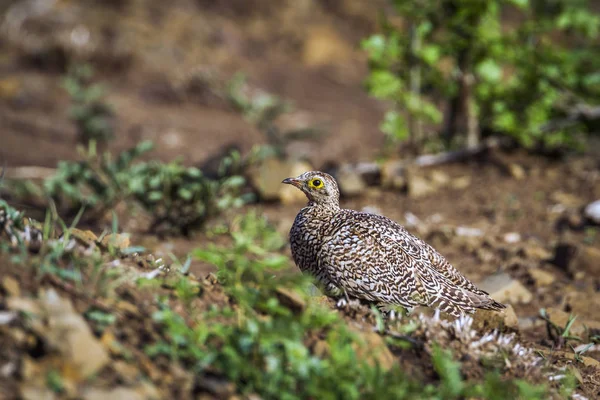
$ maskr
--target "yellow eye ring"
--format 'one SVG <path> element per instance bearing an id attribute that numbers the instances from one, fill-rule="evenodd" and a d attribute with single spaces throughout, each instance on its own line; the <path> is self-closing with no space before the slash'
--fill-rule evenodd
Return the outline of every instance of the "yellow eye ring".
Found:
<path id="1" fill-rule="evenodd" d="M 318 178 L 314 178 L 309 181 L 309 186 L 313 188 L 318 189 L 324 186 L 323 180 L 322 180 Z"/>

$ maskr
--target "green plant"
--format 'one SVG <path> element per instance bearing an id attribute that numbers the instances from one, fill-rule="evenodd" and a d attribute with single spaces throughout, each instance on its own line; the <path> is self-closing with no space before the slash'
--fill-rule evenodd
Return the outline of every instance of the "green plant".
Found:
<path id="1" fill-rule="evenodd" d="M 553 0 L 550 6 L 539 0 L 446 0 L 442 1 L 424 0 L 413 2 L 394 0 L 398 14 L 406 21 L 402 30 L 386 23 L 381 34 L 374 35 L 363 42 L 363 48 L 368 52 L 370 72 L 367 82 L 368 91 L 375 96 L 392 101 L 392 108 L 386 113 L 381 128 L 389 137 L 401 141 L 410 137 L 419 147 L 429 136 L 442 132 L 448 142 L 459 140 L 469 146 L 476 146 L 482 133 L 498 133 L 511 136 L 526 148 L 541 145 L 546 148 L 573 147 L 578 143 L 579 134 L 587 130 L 577 110 L 587 103 L 596 103 L 600 92 L 599 57 L 592 49 L 599 33 L 600 16 L 590 11 L 586 1 Z M 503 20 L 503 13 L 509 9 L 517 16 L 510 21 Z M 447 110 L 444 127 L 440 127 L 442 107 Z M 456 138 L 456 132 L 466 132 L 465 138 Z"/>
<path id="2" fill-rule="evenodd" d="M 166 164 L 157 161 L 137 164 L 131 171 L 133 177 L 128 182 L 128 188 L 136 200 L 140 204 L 152 215 L 154 220 L 151 228 L 153 231 L 180 230 L 185 234 L 189 233 L 190 229 L 201 225 L 210 217 L 230 208 L 237 208 L 251 200 L 251 196 L 239 194 L 246 182 L 242 175 L 224 176 L 220 173 L 218 178 L 214 180 L 205 177 L 200 169 L 193 167 L 184 167 L 179 159 Z M 225 158 L 221 171 L 226 171 L 232 163 L 231 157 L 240 157 L 235 153 L 231 156 Z"/>
<path id="3" fill-rule="evenodd" d="M 130 186 L 135 184 L 137 179 L 134 163 L 144 154 L 148 152 L 154 147 L 148 140 L 140 143 L 133 148 L 122 152 L 114 159 L 110 153 L 104 153 L 100 156 L 96 154 L 95 146 L 91 145 L 88 151 L 82 154 L 83 161 L 59 161 L 56 174 L 45 180 L 43 189 L 45 193 L 53 199 L 59 208 L 70 210 L 79 209 L 85 206 L 88 210 L 88 215 L 94 216 L 98 214 L 102 214 L 108 210 L 113 209 L 115 205 L 129 195 Z"/>
<path id="4" fill-rule="evenodd" d="M 140 161 L 141 156 L 153 149 L 152 142 L 144 141 L 114 157 L 108 151 L 98 157 L 93 146 L 85 153 L 82 161 L 60 161 L 56 174 L 44 182 L 44 192 L 56 202 L 57 206 L 65 212 L 71 212 L 85 206 L 87 210 L 86 218 L 97 218 L 115 207 L 119 202 L 124 201 L 131 206 L 141 206 L 152 218 L 151 231 L 163 233 L 181 232 L 187 234 L 193 229 L 199 227 L 209 218 L 227 209 L 238 207 L 252 200 L 252 194 L 241 194 L 246 181 L 239 173 L 243 167 L 239 153 L 235 152 L 223 158 L 217 172 L 217 177 L 213 179 L 206 177 L 199 168 L 183 166 L 180 159 L 167 163 L 156 161 Z"/>
<path id="5" fill-rule="evenodd" d="M 102 143 L 114 138 L 113 115 L 112 109 L 104 100 L 105 90 L 102 85 L 92 83 L 93 73 L 92 67 L 86 64 L 81 65 L 75 65 L 70 68 L 67 75 L 63 80 L 63 86 L 71 98 L 72 105 L 69 112 L 70 117 L 75 123 L 78 129 L 79 136 L 81 141 L 86 144 L 93 140 Z"/>

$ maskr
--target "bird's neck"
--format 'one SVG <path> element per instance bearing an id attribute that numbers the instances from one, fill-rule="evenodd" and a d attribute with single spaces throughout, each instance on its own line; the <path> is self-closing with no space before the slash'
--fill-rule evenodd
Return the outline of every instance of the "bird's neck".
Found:
<path id="1" fill-rule="evenodd" d="M 307 207 L 311 208 L 312 209 L 324 212 L 329 212 L 334 213 L 340 210 L 340 207 L 339 202 L 335 201 L 325 202 L 322 201 L 318 202 L 311 200 L 308 201 Z"/>

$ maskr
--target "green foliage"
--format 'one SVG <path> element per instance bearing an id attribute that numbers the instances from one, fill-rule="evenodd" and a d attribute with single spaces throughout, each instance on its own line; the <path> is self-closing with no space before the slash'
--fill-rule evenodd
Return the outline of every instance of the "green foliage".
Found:
<path id="1" fill-rule="evenodd" d="M 64 390 L 64 384 L 63 379 L 59 371 L 55 370 L 56 369 L 52 369 L 48 371 L 46 377 L 46 381 L 47 387 L 55 393 L 62 393 Z"/>
<path id="2" fill-rule="evenodd" d="M 92 83 L 93 73 L 93 69 L 88 65 L 83 65 L 76 65 L 69 69 L 68 75 L 63 80 L 63 86 L 71 98 L 72 105 L 69 113 L 70 117 L 76 124 L 82 142 L 87 143 L 92 140 L 100 142 L 106 142 L 114 137 L 113 118 L 112 108 L 104 102 L 105 90 L 102 85 Z"/>
<path id="3" fill-rule="evenodd" d="M 377 97 L 391 101 L 393 105 L 384 118 L 381 129 L 390 137 L 401 141 L 409 137 L 409 126 L 407 118 L 437 125 L 441 120 L 441 108 L 448 104 L 449 121 L 457 118 L 459 114 L 476 119 L 481 132 L 509 135 L 526 147 L 541 145 L 547 148 L 572 147 L 578 145 L 579 135 L 587 130 L 578 117 L 573 116 L 573 110 L 582 104 L 597 103 L 600 93 L 600 57 L 594 48 L 600 30 L 600 16 L 592 12 L 585 0 L 556 0 L 551 2 L 520 0 L 446 0 L 442 1 L 426 0 L 411 2 L 396 0 L 394 4 L 401 17 L 408 22 L 408 28 L 398 29 L 387 24 L 381 33 L 364 40 L 363 47 L 367 52 L 371 71 L 366 83 L 370 93 Z M 510 8 L 514 17 L 504 22 L 502 16 Z M 466 103 L 474 105 L 471 111 L 463 109 Z M 464 82 L 473 81 L 472 88 Z"/>
<path id="4" fill-rule="evenodd" d="M 251 200 L 249 196 L 241 196 L 240 192 L 245 183 L 243 176 L 227 174 L 239 170 L 240 158 L 238 152 L 224 158 L 219 169 L 220 173 L 218 179 L 209 179 L 198 168 L 182 166 L 180 159 L 166 164 L 158 161 L 143 162 L 139 160 L 141 156 L 151 150 L 153 146 L 151 142 L 141 142 L 135 147 L 120 154 L 114 159 L 109 152 L 97 157 L 92 146 L 83 160 L 78 162 L 60 161 L 56 174 L 44 182 L 45 193 L 56 201 L 57 206 L 73 210 L 84 206 L 94 212 L 86 214 L 88 217 L 105 213 L 121 201 L 132 202 L 140 206 L 152 216 L 153 222 L 151 230 L 165 232 L 179 231 L 187 234 L 190 229 L 200 226 L 210 217 L 232 207 L 237 207 Z"/>
<path id="5" fill-rule="evenodd" d="M 110 153 L 105 153 L 100 156 L 96 155 L 95 147 L 91 146 L 89 151 L 85 153 L 83 161 L 60 161 L 55 175 L 47 179 L 44 183 L 44 192 L 56 201 L 58 207 L 65 207 L 71 209 L 78 209 L 84 206 L 89 209 L 95 210 L 101 213 L 112 208 L 121 200 L 127 197 L 129 193 L 129 187 L 135 184 L 137 178 L 136 173 L 137 168 L 134 164 L 142 155 L 150 151 L 153 147 L 151 142 L 146 141 L 140 143 L 133 148 L 123 152 L 114 159 Z"/>

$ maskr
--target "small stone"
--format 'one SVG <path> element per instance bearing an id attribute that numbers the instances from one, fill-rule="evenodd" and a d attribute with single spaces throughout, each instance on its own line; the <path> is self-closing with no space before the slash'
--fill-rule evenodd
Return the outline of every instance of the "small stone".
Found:
<path id="1" fill-rule="evenodd" d="M 132 365 L 120 360 L 116 360 L 118 361 L 113 362 L 112 367 L 122 381 L 126 384 L 130 385 L 134 383 L 140 375 L 140 371 L 136 366 Z"/>
<path id="2" fill-rule="evenodd" d="M 378 334 L 372 331 L 360 331 L 359 328 L 352 326 L 351 329 L 359 333 L 361 338 L 365 341 L 363 345 L 353 344 L 354 349 L 358 359 L 364 359 L 372 366 L 377 365 L 385 371 L 391 369 L 396 362 L 396 359 L 387 346 L 383 338 Z"/>
<path id="3" fill-rule="evenodd" d="M 347 196 L 356 196 L 364 193 L 367 187 L 366 183 L 356 169 L 351 166 L 346 164 L 341 166 L 335 173 L 335 179 L 337 180 L 340 191 L 342 195 Z"/>
<path id="4" fill-rule="evenodd" d="M 406 174 L 406 170 L 403 162 L 396 160 L 389 160 L 382 164 L 381 171 L 381 184 L 383 188 L 398 189 L 400 190 L 405 188 L 407 184 Z"/>
<path id="5" fill-rule="evenodd" d="M 284 178 L 279 179 L 277 192 L 277 196 L 282 203 L 287 205 L 292 204 L 297 204 L 306 203 L 307 200 L 305 195 L 298 189 L 290 185 L 281 184 L 282 180 L 288 177 L 295 177 L 300 175 L 305 172 L 312 170 L 312 166 L 305 162 L 299 161 L 292 163 L 287 163 L 287 169 L 285 165 L 282 166 L 282 171 L 285 171 Z"/>
<path id="6" fill-rule="evenodd" d="M 10 276 L 5 276 L 2 280 L 2 286 L 5 291 L 8 295 L 9 296 L 15 297 L 19 297 L 20 295 L 20 286 L 17 280 Z"/>
<path id="7" fill-rule="evenodd" d="M 410 175 L 408 181 L 408 193 L 410 197 L 415 198 L 420 198 L 432 194 L 436 192 L 436 187 L 428 180 L 422 176 L 418 175 Z"/>
<path id="8" fill-rule="evenodd" d="M 554 274 L 550 273 L 538 268 L 535 268 L 528 270 L 529 275 L 531 276 L 537 286 L 548 286 L 555 282 L 556 278 L 555 278 Z"/>
<path id="9" fill-rule="evenodd" d="M 306 303 L 304 299 L 300 295 L 294 291 L 283 287 L 278 287 L 276 290 L 276 294 L 280 302 L 285 306 L 296 312 L 302 312 L 306 307 Z"/>
<path id="10" fill-rule="evenodd" d="M 112 233 L 114 234 L 109 234 L 103 237 L 100 243 L 100 245 L 106 249 L 111 248 L 115 248 L 119 250 L 122 250 L 130 247 L 130 239 L 128 234 L 120 234 Z"/>
<path id="11" fill-rule="evenodd" d="M 443 172 L 438 170 L 433 170 L 435 171 L 432 171 L 430 176 L 432 181 L 436 186 L 441 187 L 445 186 L 449 184 L 451 179 L 450 178 L 447 174 Z"/>
<path id="12" fill-rule="evenodd" d="M 554 274 L 543 270 L 538 268 L 532 268 L 528 270 L 528 274 L 530 275 L 534 282 L 538 287 L 543 287 L 552 285 L 556 280 L 556 278 Z"/>
<path id="13" fill-rule="evenodd" d="M 538 244 L 530 243 L 526 243 L 523 247 L 519 252 L 520 255 L 525 257 L 525 258 L 537 261 L 546 261 L 551 259 L 553 255 L 551 251 Z"/>
<path id="14" fill-rule="evenodd" d="M 523 167 L 517 164 L 512 163 L 508 165 L 508 168 L 511 176 L 516 179 L 521 180 L 523 179 L 527 176 Z"/>
<path id="15" fill-rule="evenodd" d="M 88 230 L 84 231 L 76 228 L 70 228 L 68 232 L 70 237 L 75 239 L 78 243 L 87 247 L 95 245 L 98 238 L 92 231 Z"/>
<path id="16" fill-rule="evenodd" d="M 473 324 L 474 328 L 483 331 L 497 330 L 500 331 L 519 331 L 519 320 L 513 308 L 510 304 L 503 310 L 499 311 L 486 310 L 482 309 L 477 310 L 473 317 Z"/>
<path id="17" fill-rule="evenodd" d="M 580 198 L 572 194 L 560 191 L 556 191 L 551 194 L 550 199 L 554 202 L 562 205 L 568 208 L 575 208 L 581 206 L 583 202 Z"/>
<path id="18" fill-rule="evenodd" d="M 471 177 L 469 176 L 464 176 L 453 179 L 451 183 L 451 187 L 456 190 L 463 190 L 470 186 L 471 182 Z"/>
<path id="19" fill-rule="evenodd" d="M 503 240 L 507 243 L 512 244 L 517 243 L 521 241 L 521 235 L 517 232 L 510 232 L 506 234 L 505 234 L 503 238 Z"/>
<path id="20" fill-rule="evenodd" d="M 455 230 L 455 234 L 458 236 L 463 237 L 479 237 L 483 236 L 483 232 L 481 229 L 477 228 L 466 227 L 462 226 L 458 226 Z"/>
<path id="21" fill-rule="evenodd" d="M 33 385 L 23 384 L 20 388 L 20 395 L 23 400 L 53 400 L 57 398 L 55 394 L 51 389 L 45 387 L 31 386 Z"/>
<path id="22" fill-rule="evenodd" d="M 502 303 L 506 303 L 515 304 L 520 303 L 527 304 L 533 299 L 533 295 L 522 283 L 505 273 L 500 273 L 487 278 L 478 285 L 481 289 L 489 293 L 492 298 Z"/>
<path id="23" fill-rule="evenodd" d="M 42 304 L 45 309 L 48 320 L 48 328 L 45 338 L 50 345 L 61 353 L 65 360 L 77 373 L 76 378 L 85 379 L 99 372 L 109 361 L 108 354 L 100 342 L 95 338 L 83 317 L 74 311 L 71 301 L 60 297 L 56 291 L 50 289 L 42 294 Z"/>
<path id="24" fill-rule="evenodd" d="M 592 246 L 581 246 L 577 251 L 573 260 L 568 267 L 568 271 L 573 275 L 581 272 L 585 273 L 587 277 L 596 277 L 600 276 L 600 249 Z"/>
<path id="25" fill-rule="evenodd" d="M 600 224 L 600 200 L 597 200 L 591 203 L 590 203 L 585 207 L 584 212 L 584 216 L 590 220 L 597 224 Z"/>

